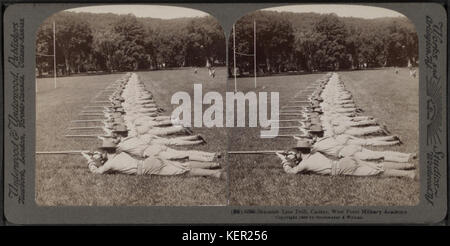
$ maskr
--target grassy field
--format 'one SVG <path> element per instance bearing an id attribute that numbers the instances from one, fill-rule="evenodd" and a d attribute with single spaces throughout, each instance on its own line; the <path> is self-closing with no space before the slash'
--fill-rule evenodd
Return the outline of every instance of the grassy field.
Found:
<path id="1" fill-rule="evenodd" d="M 229 181 L 224 181 L 207 178 L 167 177 L 152 177 L 117 175 L 92 175 L 88 170 L 84 159 L 76 155 L 68 156 L 36 156 L 36 200 L 39 205 L 51 206 L 58 205 L 64 206 L 89 205 L 107 206 L 120 205 L 138 205 L 142 206 L 159 205 L 226 205 L 228 200 L 230 205 L 283 205 L 290 206 L 313 205 L 416 205 L 419 199 L 419 182 L 407 179 L 373 177 L 367 178 L 345 177 L 329 177 L 314 175 L 287 175 L 282 171 L 279 160 L 274 156 L 264 155 L 228 155 L 220 164 L 229 169 Z M 392 69 L 345 72 L 339 72 L 347 88 L 353 93 L 357 105 L 366 111 L 362 114 L 374 116 L 394 134 L 399 135 L 405 144 L 387 149 L 405 152 L 418 152 L 418 80 L 410 78 L 406 69 L 400 71 L 400 75 L 395 75 Z M 78 114 L 92 99 L 98 91 L 122 76 L 121 74 L 58 78 L 58 89 L 53 89 L 53 79 L 39 79 L 37 97 L 37 150 L 91 149 L 101 143 L 97 139 L 72 139 L 63 137 L 72 120 L 79 118 Z M 160 106 L 170 112 L 177 106 L 170 104 L 171 96 L 178 91 L 185 91 L 193 96 L 193 83 L 202 83 L 204 95 L 207 91 L 216 91 L 222 94 L 227 90 L 226 69 L 218 69 L 216 79 L 209 78 L 206 69 L 201 69 L 196 75 L 191 68 L 169 71 L 137 72 L 141 79 L 152 93 Z M 208 144 L 194 148 L 209 151 L 278 149 L 287 148 L 295 144 L 291 138 L 259 139 L 260 128 L 193 128 L 194 132 L 204 136 Z M 307 75 L 258 77 L 258 89 L 253 89 L 253 78 L 238 78 L 238 91 L 275 91 L 280 93 L 280 106 L 286 105 L 290 99 L 300 90 L 324 75 L 320 73 Z M 234 80 L 228 80 L 228 91 L 234 89 Z"/>
<path id="2" fill-rule="evenodd" d="M 85 160 L 79 155 L 51 156 L 38 155 L 36 159 L 36 201 L 38 205 L 49 206 L 78 206 L 95 205 L 99 206 L 136 205 L 144 206 L 157 205 L 172 205 L 176 206 L 193 205 L 226 205 L 227 196 L 226 181 L 199 177 L 173 177 L 110 175 L 94 175 L 89 172 Z M 84 106 L 89 104 L 96 94 L 110 83 L 121 77 L 123 74 L 103 75 L 58 78 L 58 89 L 53 89 L 53 79 L 37 79 L 37 137 L 36 151 L 57 150 L 69 150 L 92 149 L 101 143 L 96 139 L 66 138 L 62 135 L 69 133 L 66 129 L 71 125 L 70 120 L 79 119 L 78 115 Z M 204 90 L 225 91 L 226 83 L 226 69 L 217 69 L 215 80 L 208 77 L 207 69 L 200 69 L 196 75 L 191 68 L 170 71 L 137 72 L 147 87 L 153 93 L 158 104 L 167 110 L 168 114 L 175 105 L 170 104 L 171 95 L 177 91 L 185 91 L 192 94 L 194 83 L 202 83 Z M 195 147 L 203 150 L 224 152 L 226 147 L 225 143 L 227 138 L 225 128 L 219 129 L 195 128 L 193 133 L 199 133 L 204 136 L 208 144 Z"/>
<path id="3" fill-rule="evenodd" d="M 333 177 L 314 175 L 290 175 L 283 173 L 278 157 L 265 155 L 229 155 L 230 175 L 230 205 L 278 205 L 291 206 L 314 205 L 416 205 L 419 200 L 419 181 L 401 178 L 363 177 Z M 399 74 L 395 75 L 393 69 L 354 71 L 339 73 L 346 86 L 353 94 L 357 105 L 364 110 L 363 115 L 370 115 L 375 117 L 381 124 L 385 124 L 392 134 L 399 135 L 405 144 L 385 149 L 407 152 L 418 152 L 418 79 L 410 78 L 406 69 L 402 69 Z M 296 143 L 291 139 L 259 139 L 260 128 L 232 128 L 230 134 L 231 150 L 255 150 L 288 148 Z M 290 98 L 303 88 L 324 74 L 313 74 L 311 75 L 285 76 L 278 76 L 258 78 L 259 90 L 268 91 L 280 91 L 280 107 L 287 104 Z M 239 89 L 243 91 L 253 90 L 253 79 L 249 78 L 238 79 Z M 418 161 L 414 162 L 418 167 Z"/>

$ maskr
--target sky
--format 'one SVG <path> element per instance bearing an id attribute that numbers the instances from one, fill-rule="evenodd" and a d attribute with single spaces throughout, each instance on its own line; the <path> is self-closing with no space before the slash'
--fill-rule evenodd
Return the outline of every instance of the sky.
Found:
<path id="1" fill-rule="evenodd" d="M 267 10 L 282 11 L 302 13 L 305 12 L 311 12 L 323 14 L 334 13 L 342 17 L 353 17 L 370 19 L 382 17 L 395 17 L 404 16 L 398 12 L 383 8 L 367 6 L 350 5 L 346 5 L 342 4 L 340 5 L 328 4 L 316 5 L 295 5 L 279 7 L 264 9 Z"/>
<path id="2" fill-rule="evenodd" d="M 202 17 L 208 15 L 207 13 L 198 10 L 186 8 L 178 7 L 167 6 L 151 5 L 105 5 L 101 6 L 95 6 L 76 8 L 67 10 L 67 11 L 76 12 L 104 13 L 125 14 L 133 14 L 137 17 L 148 17 L 164 19 L 169 19 L 185 17 Z"/>

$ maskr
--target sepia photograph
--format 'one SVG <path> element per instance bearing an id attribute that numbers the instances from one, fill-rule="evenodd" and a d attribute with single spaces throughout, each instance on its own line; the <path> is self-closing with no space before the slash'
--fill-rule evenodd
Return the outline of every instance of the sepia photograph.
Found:
<path id="1" fill-rule="evenodd" d="M 264 136 L 261 131 L 263 127 L 230 128 L 229 170 L 230 188 L 230 205 L 248 206 L 416 206 L 419 201 L 419 86 L 418 37 L 413 23 L 405 16 L 389 9 L 357 5 L 331 5 L 293 5 L 264 9 L 249 13 L 238 20 L 230 31 L 228 42 L 228 81 L 234 91 L 240 91 L 248 95 L 261 92 L 278 93 L 279 103 L 279 111 L 271 121 L 278 130 L 273 136 Z M 246 106 L 247 120 L 252 118 L 253 104 L 249 102 Z"/>
<path id="2" fill-rule="evenodd" d="M 226 149 L 226 128 L 189 127 L 170 116 L 176 106 L 171 97 L 178 92 L 190 95 L 194 94 L 194 84 L 201 86 L 204 91 L 225 92 L 227 79 L 225 34 L 217 19 L 204 12 L 188 8 L 154 5 L 107 5 L 68 9 L 52 15 L 42 23 L 36 35 L 36 172 L 35 186 L 36 202 L 39 206 L 208 206 L 227 205 L 226 176 L 224 157 Z"/>
<path id="3" fill-rule="evenodd" d="M 4 224 L 50 224 L 210 225 L 403 224 L 441 224 L 447 213 L 447 61 L 447 11 L 441 3 L 223 3 L 107 3 L 29 3 L 5 5 L 3 22 L 4 52 L 4 190 Z M 182 230 L 166 230 L 182 241 L 233 241 L 274 239 L 271 231 L 226 229 L 217 234 L 193 228 Z"/>

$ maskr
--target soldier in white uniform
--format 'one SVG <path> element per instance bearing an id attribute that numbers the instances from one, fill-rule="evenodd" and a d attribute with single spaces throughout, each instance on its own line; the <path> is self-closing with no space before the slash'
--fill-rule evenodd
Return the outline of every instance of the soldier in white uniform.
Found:
<path id="1" fill-rule="evenodd" d="M 277 156 L 281 159 L 281 163 L 284 171 L 289 174 L 308 173 L 324 175 L 372 176 L 381 175 L 392 177 L 406 177 L 414 179 L 415 177 L 415 170 L 402 170 L 406 166 L 402 163 L 394 163 L 388 162 L 374 163 L 346 157 L 335 160 L 330 159 L 318 152 L 309 154 L 301 152 L 304 146 L 298 146 L 286 152 L 277 152 Z"/>
<path id="2" fill-rule="evenodd" d="M 188 150 L 177 150 L 167 147 L 166 145 L 168 142 L 161 141 L 162 138 L 156 138 L 152 136 L 142 136 L 124 139 L 119 143 L 117 148 L 117 152 L 126 152 L 134 156 L 141 157 L 154 156 L 158 156 L 164 159 L 172 160 L 181 159 L 188 159 L 193 161 L 197 161 L 210 162 L 215 161 L 221 157 L 220 153 L 214 153 L 202 151 Z"/>
<path id="3" fill-rule="evenodd" d="M 100 150 L 91 155 L 86 152 L 81 153 L 88 161 L 88 167 L 91 172 L 97 174 L 107 174 L 118 173 L 132 175 L 167 175 L 165 176 L 186 174 L 190 176 L 204 176 L 224 179 L 227 175 L 220 169 L 211 170 L 209 169 L 219 167 L 218 163 L 191 161 L 182 162 L 169 160 L 153 156 L 147 156 L 143 158 L 134 157 L 126 152 L 114 153 L 116 146 L 112 141 L 104 141 L 103 146 L 99 148 Z"/>
<path id="4" fill-rule="evenodd" d="M 413 159 L 417 157 L 415 154 L 408 153 L 404 153 L 392 151 L 375 151 L 364 148 L 360 145 L 352 144 L 343 144 L 331 137 L 325 137 L 325 138 L 310 140 L 312 141 L 301 140 L 297 140 L 297 144 L 303 145 L 305 149 L 309 149 L 311 153 L 319 152 L 331 158 L 352 157 L 361 160 L 365 160 L 369 161 L 374 160 L 382 160 L 391 162 L 408 163 Z M 404 166 L 406 167 L 413 164 L 408 164 Z M 414 168 L 414 166 L 409 166 L 410 168 Z"/>

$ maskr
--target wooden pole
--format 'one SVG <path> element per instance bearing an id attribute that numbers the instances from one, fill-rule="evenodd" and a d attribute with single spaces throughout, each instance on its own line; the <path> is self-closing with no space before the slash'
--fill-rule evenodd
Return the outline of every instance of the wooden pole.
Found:
<path id="1" fill-rule="evenodd" d="M 256 90 L 257 87 L 257 67 L 256 50 L 256 22 L 254 19 L 254 84 Z"/>
<path id="2" fill-rule="evenodd" d="M 237 86 L 236 69 L 236 54 L 235 37 L 235 23 L 233 26 L 233 51 L 234 59 L 233 57 L 234 61 L 234 69 L 233 74 L 234 72 L 234 80 L 235 90 L 235 94 L 237 91 Z"/>
<path id="3" fill-rule="evenodd" d="M 57 76 L 56 59 L 56 30 L 55 21 L 53 21 L 53 46 L 54 68 L 54 86 L 55 90 L 57 87 L 57 81 L 56 76 Z"/>

